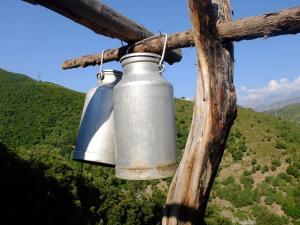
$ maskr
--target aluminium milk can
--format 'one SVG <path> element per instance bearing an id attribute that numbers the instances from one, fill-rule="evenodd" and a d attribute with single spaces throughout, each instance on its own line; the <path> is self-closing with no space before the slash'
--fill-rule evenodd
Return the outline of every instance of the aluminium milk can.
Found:
<path id="1" fill-rule="evenodd" d="M 122 73 L 114 70 L 105 70 L 102 72 L 103 78 L 102 82 L 95 87 L 89 90 L 86 96 L 81 123 L 80 124 L 75 150 L 73 153 L 73 159 L 79 161 L 95 164 L 100 164 L 104 166 L 115 166 L 115 143 L 114 139 L 113 108 L 112 97 L 113 99 L 113 88 L 119 81 L 121 79 Z"/>
<path id="2" fill-rule="evenodd" d="M 94 87 L 93 87 L 87 91 L 89 92 L 86 93 L 86 95 L 83 108 L 81 118 L 80 123 L 81 125 L 81 122 L 85 114 L 86 109 L 90 102 L 97 89 L 101 84 L 102 83 L 102 79 L 101 79 L 97 77 L 97 85 Z"/>
<path id="3" fill-rule="evenodd" d="M 159 70 L 158 65 L 161 57 L 159 55 L 150 53 L 132 53 L 124 56 L 120 59 L 123 69 L 123 75 L 122 79 L 115 87 L 113 93 L 114 114 L 116 145 L 116 177 L 124 179 L 137 180 L 154 179 L 165 178 L 173 175 L 177 169 L 176 158 L 176 135 L 174 105 L 173 88 L 171 84 L 163 78 Z"/>

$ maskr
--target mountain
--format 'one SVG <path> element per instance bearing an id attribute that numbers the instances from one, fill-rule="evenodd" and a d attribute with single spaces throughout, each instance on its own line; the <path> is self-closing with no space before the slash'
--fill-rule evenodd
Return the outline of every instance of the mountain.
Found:
<path id="1" fill-rule="evenodd" d="M 297 103 L 300 103 L 300 98 L 299 93 L 296 97 L 294 96 L 298 94 L 292 94 L 288 96 L 277 96 L 279 97 L 276 99 L 277 98 L 275 96 L 271 96 L 271 97 L 264 100 L 265 103 L 256 105 L 253 107 L 256 111 L 260 112 L 274 110 L 285 107 L 286 106 Z M 278 99 L 280 99 L 282 100 L 278 100 Z"/>
<path id="2" fill-rule="evenodd" d="M 268 113 L 275 116 L 280 117 L 284 119 L 292 121 L 299 124 L 300 122 L 300 103 L 296 103 L 296 104 L 287 105 L 287 106 L 280 108 L 267 111 L 267 113 Z"/>
<path id="3" fill-rule="evenodd" d="M 71 160 L 70 155 L 74 145 L 84 98 L 84 94 L 48 83 L 36 81 L 26 76 L 0 70 L 0 211 L 0 224 L 110 224 L 160 224 L 164 202 L 171 179 L 148 181 L 126 181 L 114 178 L 114 169 L 78 163 Z M 229 136 L 223 159 L 211 194 L 206 216 L 206 223 L 211 225 L 222 224 L 300 224 L 300 125 L 248 109 L 238 108 L 238 116 Z M 175 99 L 176 117 L 178 160 L 181 158 L 191 122 L 193 102 Z"/>

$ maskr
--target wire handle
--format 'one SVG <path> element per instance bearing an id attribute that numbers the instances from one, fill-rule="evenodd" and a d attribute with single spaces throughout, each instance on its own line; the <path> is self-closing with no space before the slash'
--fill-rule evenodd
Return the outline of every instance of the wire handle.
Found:
<path id="1" fill-rule="evenodd" d="M 100 66 L 99 71 L 96 76 L 98 80 L 99 79 L 103 80 L 104 79 L 103 68 L 103 64 L 104 52 L 108 49 L 104 49 L 103 51 L 102 49 L 101 55 Z"/>
<path id="2" fill-rule="evenodd" d="M 158 65 L 159 71 L 159 73 L 163 72 L 165 68 L 164 64 L 163 63 L 165 55 L 167 45 L 168 35 L 165 33 L 160 33 L 162 34 L 155 35 L 142 40 L 135 43 L 127 48 L 126 54 L 128 54 L 130 49 L 136 45 L 140 43 L 142 43 L 149 40 L 163 35 L 165 36 L 165 40 L 162 53 L 161 58 Z"/>

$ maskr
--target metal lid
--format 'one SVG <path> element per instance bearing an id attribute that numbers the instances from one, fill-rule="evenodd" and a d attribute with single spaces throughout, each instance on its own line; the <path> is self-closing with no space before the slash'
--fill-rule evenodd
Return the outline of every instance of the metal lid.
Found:
<path id="1" fill-rule="evenodd" d="M 127 54 L 122 57 L 121 57 L 120 61 L 123 66 L 129 63 L 138 62 L 151 62 L 158 63 L 161 58 L 161 56 L 157 54 L 152 53 L 148 53 L 142 52 L 144 53 L 133 53 Z"/>
<path id="2" fill-rule="evenodd" d="M 111 69 L 105 69 L 104 71 L 103 69 L 103 74 L 108 75 L 122 76 L 124 74 L 120 71 Z"/>

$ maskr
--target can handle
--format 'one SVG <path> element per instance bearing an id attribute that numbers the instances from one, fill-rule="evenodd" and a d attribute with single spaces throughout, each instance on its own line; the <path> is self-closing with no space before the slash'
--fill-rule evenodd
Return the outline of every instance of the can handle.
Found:
<path id="1" fill-rule="evenodd" d="M 163 63 L 165 55 L 167 44 L 168 37 L 167 33 L 160 33 L 162 34 L 155 35 L 142 40 L 135 43 L 127 48 L 126 54 L 128 54 L 130 49 L 136 45 L 140 43 L 142 43 L 149 40 L 163 35 L 165 36 L 165 40 L 162 53 L 161 58 L 158 65 L 159 71 L 159 73 L 163 72 L 165 68 L 164 64 Z"/>
<path id="2" fill-rule="evenodd" d="M 103 64 L 104 52 L 108 49 L 104 49 L 103 51 L 102 49 L 101 55 L 100 66 L 99 71 L 96 76 L 98 80 L 99 79 L 103 80 L 104 79 L 103 68 Z"/>

